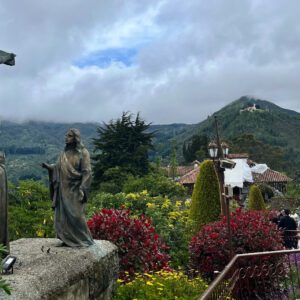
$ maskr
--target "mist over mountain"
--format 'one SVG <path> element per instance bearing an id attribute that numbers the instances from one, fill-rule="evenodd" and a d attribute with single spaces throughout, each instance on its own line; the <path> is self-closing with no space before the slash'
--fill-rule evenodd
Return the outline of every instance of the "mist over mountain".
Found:
<path id="1" fill-rule="evenodd" d="M 214 116 L 218 117 L 219 130 L 221 138 L 229 143 L 233 152 L 248 152 L 251 158 L 258 162 L 267 163 L 273 168 L 285 172 L 295 178 L 299 177 L 297 171 L 300 167 L 300 113 L 282 108 L 268 101 L 262 100 L 248 96 L 244 96 L 216 112 L 205 120 L 193 125 L 181 124 L 159 125 L 151 125 L 150 130 L 155 132 L 154 142 L 155 149 L 149 153 L 151 161 L 160 156 L 164 164 L 168 164 L 170 160 L 170 154 L 173 148 L 177 148 L 177 159 L 180 164 L 186 163 L 182 153 L 183 142 L 189 143 L 194 135 L 207 135 L 210 141 L 214 139 L 215 132 L 214 125 Z M 39 122 L 31 121 L 23 123 L 17 123 L 9 121 L 0 121 L 0 150 L 6 153 L 6 163 L 10 180 L 15 181 L 28 178 L 39 179 L 45 179 L 47 175 L 40 166 L 41 162 L 47 162 L 54 163 L 59 153 L 64 148 L 64 135 L 68 128 L 74 127 L 80 129 L 83 142 L 92 154 L 93 148 L 92 140 L 96 135 L 96 128 L 101 123 L 69 123 Z"/>

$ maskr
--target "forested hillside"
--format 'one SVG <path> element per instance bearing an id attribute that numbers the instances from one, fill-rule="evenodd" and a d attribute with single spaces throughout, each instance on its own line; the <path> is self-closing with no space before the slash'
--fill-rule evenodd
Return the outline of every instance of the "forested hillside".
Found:
<path id="1" fill-rule="evenodd" d="M 253 160 L 264 163 L 277 170 L 283 171 L 295 178 L 299 177 L 298 170 L 300 166 L 300 113 L 284 109 L 270 102 L 247 97 L 241 97 L 198 124 L 189 125 L 185 124 L 151 125 L 149 130 L 154 132 L 154 149 L 149 153 L 150 159 L 154 161 L 157 157 L 161 158 L 162 164 L 169 164 L 172 149 L 177 149 L 177 159 L 179 164 L 188 163 L 183 154 L 183 145 L 187 146 L 192 143 L 193 136 L 206 136 L 207 138 L 193 139 L 205 142 L 214 138 L 214 115 L 218 116 L 220 136 L 231 145 L 231 152 L 248 152 Z M 6 153 L 7 166 L 10 180 L 15 181 L 22 179 L 32 178 L 37 179 L 46 178 L 46 174 L 40 166 L 41 162 L 46 161 L 51 163 L 55 161 L 59 153 L 64 146 L 64 135 L 67 129 L 71 127 L 79 128 L 82 135 L 83 142 L 92 153 L 93 149 L 92 139 L 96 136 L 96 128 L 101 123 L 79 123 L 71 124 L 40 122 L 28 122 L 20 124 L 7 121 L 2 121 L 0 125 L 0 150 Z M 206 145 L 196 145 L 202 149 L 200 158 L 206 155 L 205 151 Z M 244 110 L 254 105 L 256 104 L 256 110 L 252 112 Z"/>

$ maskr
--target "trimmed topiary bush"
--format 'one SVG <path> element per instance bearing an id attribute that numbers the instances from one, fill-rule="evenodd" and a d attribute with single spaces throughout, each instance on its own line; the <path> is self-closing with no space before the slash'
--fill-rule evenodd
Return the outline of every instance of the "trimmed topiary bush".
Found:
<path id="1" fill-rule="evenodd" d="M 213 161 L 209 160 L 205 160 L 200 166 L 200 172 L 199 174 L 193 190 L 191 207 L 190 214 L 191 219 L 195 222 L 195 227 L 197 231 L 204 225 L 211 222 L 219 220 L 221 210 L 220 199 L 220 191 L 218 178 L 215 170 Z"/>
<path id="2" fill-rule="evenodd" d="M 230 223 L 232 235 L 232 245 L 234 254 L 238 254 L 255 252 L 279 250 L 283 249 L 282 235 L 276 224 L 270 222 L 272 212 L 260 211 L 252 211 L 244 212 L 238 210 L 231 214 L 231 221 Z M 220 221 L 205 225 L 199 233 L 192 238 L 189 248 L 190 254 L 190 264 L 191 268 L 199 271 L 204 276 L 212 279 L 214 270 L 222 271 L 226 265 L 230 260 L 230 253 L 228 241 L 227 226 L 226 216 Z"/>
<path id="3" fill-rule="evenodd" d="M 134 277 L 134 273 L 142 273 L 160 270 L 164 268 L 168 268 L 169 258 L 168 254 L 166 252 L 168 249 L 167 245 L 162 241 L 160 237 L 155 231 L 150 219 L 141 214 L 138 218 L 132 218 L 129 210 L 121 209 L 102 209 L 99 213 L 95 215 L 88 221 L 88 225 L 94 239 L 101 239 L 108 240 L 114 243 L 119 248 L 120 268 L 120 272 L 119 277 L 124 280 L 127 280 Z"/>
<path id="4" fill-rule="evenodd" d="M 266 209 L 264 200 L 260 190 L 258 186 L 254 185 L 253 184 L 250 188 L 249 195 L 249 210 L 264 210 Z"/>

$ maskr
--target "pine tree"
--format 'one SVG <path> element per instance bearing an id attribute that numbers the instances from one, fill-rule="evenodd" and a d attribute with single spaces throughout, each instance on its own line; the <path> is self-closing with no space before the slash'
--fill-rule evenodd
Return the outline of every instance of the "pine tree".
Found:
<path id="1" fill-rule="evenodd" d="M 93 182 L 94 187 L 98 187 L 101 182 L 105 181 L 105 174 L 109 169 L 118 167 L 122 171 L 134 175 L 143 175 L 148 173 L 149 169 L 148 151 L 152 148 L 152 143 L 153 133 L 147 131 L 149 128 L 150 124 L 146 124 L 144 120 L 137 114 L 136 118 L 132 121 L 132 115 L 127 112 L 123 112 L 122 117 L 116 120 L 111 120 L 108 124 L 104 123 L 104 126 L 99 126 L 97 129 L 98 137 L 93 140 L 95 154 L 92 158 L 93 162 L 94 181 Z"/>
<path id="2" fill-rule="evenodd" d="M 208 223 L 216 221 L 219 219 L 221 210 L 220 199 L 220 191 L 218 178 L 214 166 L 213 162 L 210 160 L 205 160 L 200 166 L 200 172 L 198 176 L 193 190 L 191 208 L 190 215 L 191 219 L 195 222 L 195 229 L 198 230 L 204 225 Z"/>
<path id="3" fill-rule="evenodd" d="M 258 186 L 254 185 L 253 184 L 250 188 L 249 195 L 249 210 L 264 210 L 266 209 L 264 200 L 260 190 Z"/>

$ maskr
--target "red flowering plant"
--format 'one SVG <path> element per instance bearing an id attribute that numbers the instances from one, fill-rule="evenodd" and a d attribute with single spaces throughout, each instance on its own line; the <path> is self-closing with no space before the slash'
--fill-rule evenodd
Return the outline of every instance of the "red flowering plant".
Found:
<path id="1" fill-rule="evenodd" d="M 168 247 L 161 239 L 159 235 L 155 231 L 150 219 L 144 216 L 143 214 L 135 218 L 131 217 L 130 210 L 120 209 L 102 209 L 99 213 L 95 215 L 88 221 L 88 225 L 94 239 L 98 239 L 109 240 L 117 246 L 120 260 L 120 272 L 119 277 L 126 282 L 129 279 L 134 277 L 134 273 L 141 273 L 155 271 L 168 268 L 169 258 L 167 253 Z"/>
<path id="2" fill-rule="evenodd" d="M 282 236 L 276 225 L 269 220 L 273 217 L 273 212 L 257 211 L 250 211 L 244 212 L 239 209 L 231 214 L 230 226 L 232 235 L 232 246 L 234 255 L 235 254 L 280 250 L 283 249 Z M 190 256 L 190 264 L 192 269 L 197 270 L 204 276 L 211 279 L 213 278 L 214 271 L 222 271 L 230 260 L 230 253 L 228 240 L 227 223 L 226 216 L 220 221 L 205 225 L 192 239 L 189 246 Z"/>

